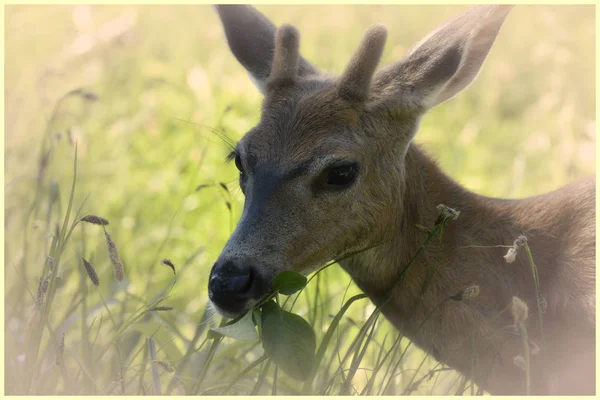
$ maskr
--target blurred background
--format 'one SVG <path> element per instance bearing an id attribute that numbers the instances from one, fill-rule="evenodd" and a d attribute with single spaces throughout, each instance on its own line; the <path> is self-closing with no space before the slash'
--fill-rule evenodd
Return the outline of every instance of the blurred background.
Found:
<path id="1" fill-rule="evenodd" d="M 157 384 L 151 378 L 146 337 L 155 338 L 164 394 L 222 393 L 225 386 L 233 393 L 273 393 L 273 367 L 257 389 L 257 367 L 231 385 L 230 381 L 263 353 L 260 344 L 226 340 L 216 348 L 207 336 L 209 326 L 221 320 L 207 312 L 207 274 L 238 219 L 243 199 L 234 166 L 223 162 L 230 149 L 227 138 L 236 141 L 258 121 L 261 96 L 228 49 L 218 18 L 210 6 L 5 6 L 5 394 L 32 393 L 145 393 Z M 427 114 L 415 140 L 437 159 L 443 170 L 469 189 L 488 196 L 518 198 L 544 193 L 595 171 L 595 6 L 516 6 L 507 19 L 479 77 L 466 91 Z M 390 29 L 382 66 L 400 59 L 409 48 L 444 20 L 464 10 L 464 6 L 371 6 L 258 6 L 275 24 L 292 23 L 300 29 L 302 55 L 324 70 L 340 74 L 369 25 L 382 22 Z M 75 142 L 77 146 L 77 176 L 71 214 L 95 214 L 111 221 L 107 228 L 115 242 L 127 273 L 124 282 L 115 281 L 101 227 L 78 224 L 61 252 L 48 326 L 38 340 L 35 335 L 40 283 L 49 274 L 48 259 L 56 236 L 60 237 L 71 191 Z M 346 297 L 359 292 L 337 265 L 310 284 L 295 309 L 315 326 L 318 342 Z M 357 393 L 362 391 L 381 348 L 391 348 L 393 331 L 382 321 L 373 345 L 353 383 Z M 355 304 L 340 325 L 338 351 L 369 314 L 368 301 Z M 336 394 L 335 366 L 319 372 L 316 388 L 329 385 Z M 174 307 L 171 311 L 147 313 L 132 321 L 139 309 L 169 295 L 160 305 Z M 413 389 L 415 393 L 448 393 L 442 378 Z M 101 284 L 95 288 L 84 273 L 81 257 L 93 263 Z M 283 376 L 278 393 L 296 393 L 300 384 Z M 402 368 L 407 371 L 424 356 L 412 347 Z M 40 342 L 39 354 L 34 360 L 26 355 L 32 340 Z M 392 386 L 405 388 L 411 377 L 400 373 Z M 159 262 L 166 257 L 175 264 L 176 274 Z M 391 389 L 386 394 L 401 393 L 403 389 Z"/>

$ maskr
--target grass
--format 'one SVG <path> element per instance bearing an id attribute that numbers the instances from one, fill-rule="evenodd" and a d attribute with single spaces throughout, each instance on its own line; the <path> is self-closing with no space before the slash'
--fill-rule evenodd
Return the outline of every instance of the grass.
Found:
<path id="1" fill-rule="evenodd" d="M 5 24 L 5 105 L 5 394 L 294 394 L 448 394 L 478 389 L 431 359 L 388 324 L 335 263 L 310 277 L 306 288 L 284 303 L 308 322 L 316 334 L 316 362 L 308 384 L 293 380 L 264 355 L 261 344 L 208 334 L 210 329 L 223 323 L 207 305 L 207 275 L 239 216 L 243 199 L 234 166 L 222 163 L 232 144 L 219 134 L 238 140 L 259 118 L 260 96 L 226 47 L 219 22 L 209 6 L 7 6 Z M 417 139 L 437 158 L 442 168 L 469 189 L 489 196 L 520 197 L 543 193 L 594 171 L 595 143 L 594 9 L 590 6 L 519 6 L 511 13 L 477 81 L 461 95 L 425 116 Z M 381 21 L 391 29 L 382 64 L 398 60 L 407 49 L 440 22 L 465 8 L 452 6 L 325 6 L 317 12 L 313 6 L 260 6 L 277 23 L 291 22 L 300 28 L 303 54 L 317 65 L 335 73 L 341 72 L 367 26 Z M 90 213 L 104 218 L 126 272 L 123 281 L 116 280 L 103 228 L 78 221 Z M 82 258 L 93 266 L 100 284 L 96 286 L 90 279 Z M 535 276 L 534 256 L 525 248 Z M 166 258 L 172 262 L 175 272 L 162 262 Z"/>

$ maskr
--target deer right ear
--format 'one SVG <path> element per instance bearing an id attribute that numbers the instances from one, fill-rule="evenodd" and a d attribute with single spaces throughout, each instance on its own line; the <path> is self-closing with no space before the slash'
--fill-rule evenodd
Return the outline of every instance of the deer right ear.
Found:
<path id="1" fill-rule="evenodd" d="M 227 40 L 232 53 L 247 71 L 254 82 L 261 92 L 265 93 L 267 80 L 271 72 L 274 54 L 276 26 L 262 14 L 250 5 L 215 5 L 216 10 L 222 22 Z M 318 69 L 300 56 L 298 67 L 298 76 L 318 74 Z"/>

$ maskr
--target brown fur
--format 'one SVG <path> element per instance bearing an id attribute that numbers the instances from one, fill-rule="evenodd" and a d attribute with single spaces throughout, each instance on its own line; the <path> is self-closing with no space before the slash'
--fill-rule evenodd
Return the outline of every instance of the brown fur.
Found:
<path id="1" fill-rule="evenodd" d="M 530 340 L 542 349 L 532 356 L 532 394 L 593 394 L 595 390 L 595 185 L 593 176 L 548 194 L 521 200 L 491 199 L 469 192 L 439 170 L 435 163 L 412 141 L 424 111 L 456 94 L 475 77 L 510 7 L 482 7 L 474 8 L 438 29 L 413 50 L 406 59 L 373 75 L 386 38 L 380 27 L 368 34 L 345 74 L 338 80 L 320 75 L 298 55 L 275 48 L 274 77 L 285 76 L 285 84 L 269 83 L 260 121 L 236 146 L 245 176 L 242 186 L 246 196 L 242 218 L 211 273 L 218 273 L 225 262 L 253 266 L 256 278 L 269 281 L 284 268 L 307 272 L 327 261 L 374 244 L 379 245 L 340 263 L 376 305 L 412 256 L 416 253 L 426 237 L 415 225 L 431 226 L 438 216 L 437 204 L 445 204 L 460 211 L 460 217 L 446 226 L 442 241 L 434 240 L 411 266 L 403 280 L 393 290 L 392 300 L 382 307 L 386 318 L 419 346 L 494 394 L 524 394 L 524 373 L 512 360 L 523 353 L 522 339 L 514 329 L 510 306 L 513 295 L 523 300 L 529 307 L 529 318 L 525 321 Z M 542 297 L 547 305 L 543 313 L 545 343 L 541 343 L 534 281 L 524 249 L 520 249 L 514 264 L 505 263 L 506 248 L 483 248 L 474 246 L 511 245 L 520 234 L 526 236 L 537 267 Z M 332 160 L 357 162 L 361 169 L 352 187 L 338 191 L 325 191 L 319 185 Z M 249 20 L 256 24 L 256 11 L 246 7 L 218 6 L 225 25 Z M 257 63 L 229 41 L 235 55 L 257 80 L 268 66 Z M 481 287 L 478 298 L 444 302 L 424 323 L 425 319 L 442 301 L 472 285 Z M 472 377 L 474 350 L 478 357 Z M 256 298 L 248 300 L 246 309 L 256 303 Z M 298 49 L 294 39 L 289 48 Z M 264 37 L 255 44 L 263 47 Z"/>

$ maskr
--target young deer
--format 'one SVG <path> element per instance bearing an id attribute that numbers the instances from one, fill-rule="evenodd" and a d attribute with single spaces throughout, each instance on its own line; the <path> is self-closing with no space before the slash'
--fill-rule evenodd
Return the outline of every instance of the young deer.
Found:
<path id="1" fill-rule="evenodd" d="M 450 178 L 412 141 L 424 112 L 459 93 L 475 78 L 512 6 L 476 6 L 433 31 L 400 61 L 376 72 L 387 34 L 383 25 L 370 28 L 340 78 L 326 76 L 299 55 L 299 33 L 288 24 L 277 28 L 252 6 L 216 6 L 231 50 L 265 96 L 260 122 L 241 139 L 230 156 L 240 171 L 240 184 L 246 198 L 240 222 L 211 270 L 208 296 L 221 314 L 232 317 L 247 310 L 269 291 L 273 277 L 286 268 L 305 273 L 330 260 L 378 244 L 341 262 L 342 266 L 376 305 L 426 237 L 417 225 L 431 226 L 438 216 L 437 205 L 442 203 L 460 211 L 460 218 L 447 224 L 442 240 L 433 240 L 412 264 L 381 310 L 389 321 L 421 348 L 466 375 L 492 394 L 525 394 L 524 371 L 512 360 L 523 355 L 523 339 L 514 329 L 510 306 L 514 295 L 529 304 L 527 329 L 532 349 L 538 343 L 542 350 L 531 355 L 531 394 L 595 394 L 595 185 L 593 176 L 545 195 L 521 200 L 492 199 L 471 193 Z M 540 333 L 534 280 L 523 248 L 511 266 L 502 258 L 507 248 L 477 248 L 511 243 L 520 235 L 526 236 L 537 266 L 541 291 L 546 306 L 543 316 L 544 344 Z M 472 300 L 441 302 L 470 286 L 479 285 L 480 295 Z"/>

